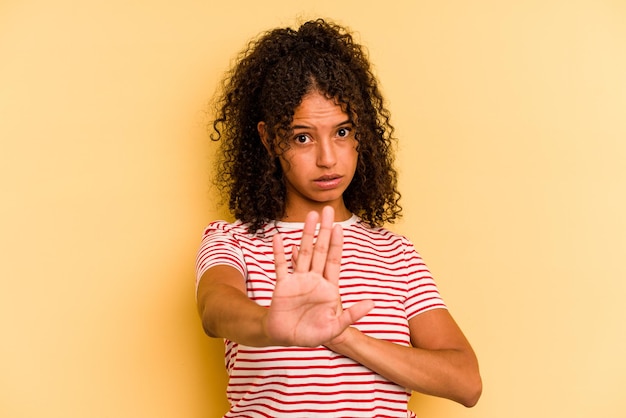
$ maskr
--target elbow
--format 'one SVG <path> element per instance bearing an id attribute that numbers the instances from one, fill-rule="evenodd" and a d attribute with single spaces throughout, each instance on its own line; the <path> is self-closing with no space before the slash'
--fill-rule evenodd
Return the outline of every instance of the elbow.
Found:
<path id="1" fill-rule="evenodd" d="M 212 327 L 208 324 L 208 320 L 207 322 L 203 317 L 202 322 L 202 326 L 204 331 L 207 336 L 212 338 L 216 338 L 219 336 L 214 332 L 212 331 Z"/>
<path id="2" fill-rule="evenodd" d="M 200 312 L 201 321 L 202 327 L 205 333 L 208 337 L 215 338 L 219 338 L 219 334 L 220 333 L 216 332 L 215 322 L 210 315 L 210 314 L 203 309 L 201 309 Z"/>
<path id="3" fill-rule="evenodd" d="M 212 338 L 217 338 L 217 334 L 214 331 L 213 321 L 211 319 L 209 312 L 207 312 L 205 308 L 206 306 L 206 301 L 203 299 L 198 299 L 198 311 L 203 329 L 206 335 Z"/>
<path id="4" fill-rule="evenodd" d="M 476 375 L 467 386 L 462 399 L 459 399 L 459 403 L 468 408 L 475 406 L 480 398 L 482 393 L 482 380 L 480 374 L 476 373 Z"/>

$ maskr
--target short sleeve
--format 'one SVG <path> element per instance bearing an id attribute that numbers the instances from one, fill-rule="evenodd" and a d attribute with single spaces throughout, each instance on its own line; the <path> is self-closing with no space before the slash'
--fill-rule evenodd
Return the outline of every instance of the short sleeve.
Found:
<path id="1" fill-rule="evenodd" d="M 237 269 L 245 278 L 246 274 L 246 268 L 242 251 L 239 242 L 230 230 L 230 224 L 223 221 L 217 221 L 212 223 L 205 229 L 197 256 L 196 261 L 196 290 L 203 274 L 210 268 L 217 265 L 227 265 Z"/>
<path id="2" fill-rule="evenodd" d="M 439 292 L 435 282 L 428 268 L 420 256 L 416 251 L 411 242 L 405 239 L 405 260 L 407 264 L 408 274 L 408 295 L 405 307 L 408 319 L 432 309 L 443 308 L 447 308 Z"/>

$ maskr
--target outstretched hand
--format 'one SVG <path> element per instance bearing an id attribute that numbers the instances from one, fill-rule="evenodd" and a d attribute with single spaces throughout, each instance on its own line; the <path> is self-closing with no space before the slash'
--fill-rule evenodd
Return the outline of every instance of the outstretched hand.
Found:
<path id="1" fill-rule="evenodd" d="M 308 213 L 305 223 L 301 244 L 297 253 L 297 260 L 294 264 L 293 274 L 289 274 L 281 235 L 277 234 L 273 240 L 276 274 L 276 284 L 266 321 L 266 330 L 271 339 L 282 345 L 292 345 L 313 347 L 325 344 L 342 333 L 345 329 L 368 313 L 373 307 L 373 302 L 369 300 L 360 301 L 347 309 L 342 308 L 338 285 L 343 243 L 343 230 L 338 224 L 333 227 L 334 213 L 332 207 L 324 207 L 317 240 L 315 240 L 315 231 L 319 215 L 315 212 Z"/>

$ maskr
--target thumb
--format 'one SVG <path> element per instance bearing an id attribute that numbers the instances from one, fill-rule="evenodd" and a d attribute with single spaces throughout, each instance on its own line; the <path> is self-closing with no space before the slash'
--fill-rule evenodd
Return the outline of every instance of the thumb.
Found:
<path id="1" fill-rule="evenodd" d="M 343 310 L 339 320 L 342 326 L 347 327 L 351 325 L 359 320 L 366 315 L 373 309 L 375 305 L 372 300 L 363 300 L 356 303 L 349 308 Z"/>

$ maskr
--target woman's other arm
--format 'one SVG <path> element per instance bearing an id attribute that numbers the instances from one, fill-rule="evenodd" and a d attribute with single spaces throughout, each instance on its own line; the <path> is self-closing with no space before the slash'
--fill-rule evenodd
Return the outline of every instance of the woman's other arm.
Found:
<path id="1" fill-rule="evenodd" d="M 412 347 L 403 346 L 367 336 L 353 327 L 349 328 L 342 334 L 327 345 L 332 350 L 349 357 L 394 382 L 417 392 L 450 399 L 468 407 L 475 406 L 482 392 L 482 384 L 477 359 L 469 343 L 447 309 L 434 309 L 413 317 L 409 322 Z"/>

